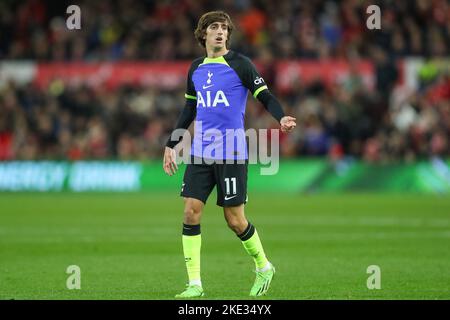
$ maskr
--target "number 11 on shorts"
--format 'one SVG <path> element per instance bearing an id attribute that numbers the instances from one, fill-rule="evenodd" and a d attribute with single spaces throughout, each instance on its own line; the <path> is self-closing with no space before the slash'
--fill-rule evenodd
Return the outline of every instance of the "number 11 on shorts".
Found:
<path id="1" fill-rule="evenodd" d="M 233 178 L 226 178 L 224 179 L 226 184 L 226 194 L 229 195 L 230 193 L 230 179 L 232 183 L 232 194 L 236 194 L 237 193 L 236 188 L 236 177 L 231 177 Z"/>

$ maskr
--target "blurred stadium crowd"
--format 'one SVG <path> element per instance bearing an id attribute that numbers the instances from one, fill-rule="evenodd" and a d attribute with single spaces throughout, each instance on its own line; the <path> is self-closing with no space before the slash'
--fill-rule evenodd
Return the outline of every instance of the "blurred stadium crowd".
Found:
<path id="1" fill-rule="evenodd" d="M 220 8 L 230 14 L 237 28 L 232 36 L 232 49 L 242 52 L 258 62 L 263 77 L 281 101 L 286 113 L 296 116 L 299 123 L 296 132 L 288 136 L 282 135 L 281 153 L 285 157 L 326 155 L 334 159 L 349 156 L 359 157 L 371 162 L 410 161 L 420 158 L 450 155 L 450 76 L 448 71 L 433 63 L 433 59 L 448 59 L 450 55 L 450 0 L 378 1 L 382 13 L 381 30 L 369 31 L 366 27 L 366 8 L 372 1 L 343 0 L 275 1 L 228 0 L 206 1 L 189 0 L 171 1 L 120 0 L 94 1 L 74 1 L 82 8 L 82 30 L 68 33 L 64 20 L 67 4 L 40 0 L 14 1 L 0 1 L 0 60 L 69 61 L 83 61 L 188 60 L 204 54 L 192 36 L 197 20 L 206 11 Z M 56 90 L 51 86 L 45 89 L 10 82 L 0 89 L 0 160 L 15 159 L 145 159 L 161 157 L 164 144 L 184 103 L 184 86 L 170 92 L 142 86 L 123 86 L 114 92 L 101 87 L 78 86 Z M 376 82 L 373 89 L 366 88 L 356 73 L 344 83 L 329 88 L 319 81 L 308 85 L 294 84 L 291 91 L 278 92 L 273 85 L 276 76 L 271 66 L 279 59 L 305 59 L 343 58 L 352 61 L 360 58 L 374 61 Z M 425 58 L 427 62 L 419 71 L 420 84 L 417 90 L 409 91 L 395 87 L 399 78 L 398 59 L 412 56 Z M 247 110 L 246 128 L 275 128 L 276 124 L 257 102 L 250 98 Z"/>

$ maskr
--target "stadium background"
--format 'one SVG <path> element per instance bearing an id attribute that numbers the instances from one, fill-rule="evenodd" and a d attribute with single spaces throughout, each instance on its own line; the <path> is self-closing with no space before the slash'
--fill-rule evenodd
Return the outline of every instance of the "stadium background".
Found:
<path id="1" fill-rule="evenodd" d="M 219 9 L 228 11 L 237 27 L 232 37 L 232 48 L 252 58 L 266 82 L 282 103 L 286 113 L 297 117 L 298 127 L 291 135 L 280 134 L 280 170 L 276 176 L 260 176 L 258 165 L 250 167 L 248 217 L 257 224 L 270 257 L 279 263 L 280 274 L 269 299 L 347 299 L 394 298 L 446 299 L 450 298 L 450 196 L 450 4 L 448 0 L 382 1 L 247 1 L 144 1 L 132 0 L 80 1 L 0 1 L 0 240 L 0 299 L 80 299 L 171 299 L 186 279 L 180 244 L 182 201 L 178 197 L 184 166 L 174 178 L 163 175 L 161 161 L 164 145 L 184 103 L 185 79 L 190 60 L 204 53 L 192 37 L 197 20 L 205 11 Z M 209 299 L 243 299 L 252 278 L 250 263 L 224 222 L 213 193 L 206 207 L 204 219 L 203 271 Z M 277 128 L 276 121 L 250 96 L 246 116 L 246 128 Z M 67 290 L 65 269 L 74 263 L 82 269 L 82 290 Z M 382 290 L 368 290 L 366 268 L 374 263 L 382 269 Z M 66 7 L 76 3 L 81 9 L 81 30 L 66 29 Z M 381 30 L 366 29 L 367 5 L 378 4 L 381 9 Z"/>

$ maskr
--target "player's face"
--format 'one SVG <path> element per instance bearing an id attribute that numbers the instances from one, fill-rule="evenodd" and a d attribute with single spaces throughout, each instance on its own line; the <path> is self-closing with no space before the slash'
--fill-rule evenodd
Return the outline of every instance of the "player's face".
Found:
<path id="1" fill-rule="evenodd" d="M 206 32 L 205 39 L 206 47 L 212 48 L 215 50 L 220 50 L 226 47 L 226 42 L 228 38 L 228 26 L 227 22 L 214 22 L 207 27 Z"/>

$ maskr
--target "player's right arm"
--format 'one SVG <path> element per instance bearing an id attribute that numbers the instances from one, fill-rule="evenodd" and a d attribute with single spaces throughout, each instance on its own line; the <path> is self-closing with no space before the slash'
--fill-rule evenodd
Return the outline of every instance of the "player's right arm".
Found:
<path id="1" fill-rule="evenodd" d="M 188 75 L 187 84 L 187 88 L 185 96 L 186 100 L 184 108 L 179 117 L 176 125 L 174 129 L 169 137 L 165 147 L 164 155 L 163 160 L 163 168 L 167 175 L 171 175 L 175 174 L 178 168 L 176 162 L 176 154 L 174 148 L 182 139 L 182 136 L 176 137 L 173 134 L 174 130 L 181 129 L 187 130 L 190 125 L 194 120 L 196 116 L 196 112 L 197 100 L 196 94 L 195 87 L 192 81 L 192 74 L 196 67 L 195 61 L 191 66 Z"/>
<path id="2" fill-rule="evenodd" d="M 171 175 L 175 174 L 178 168 L 176 162 L 176 154 L 174 148 L 182 139 L 182 135 L 180 138 L 176 139 L 171 134 L 166 144 L 164 153 L 163 164 L 163 168 L 167 175 Z M 178 119 L 177 123 L 174 130 L 181 129 L 187 130 L 190 125 L 195 118 L 196 114 L 196 100 L 194 105 L 188 97 L 184 108 Z"/>

